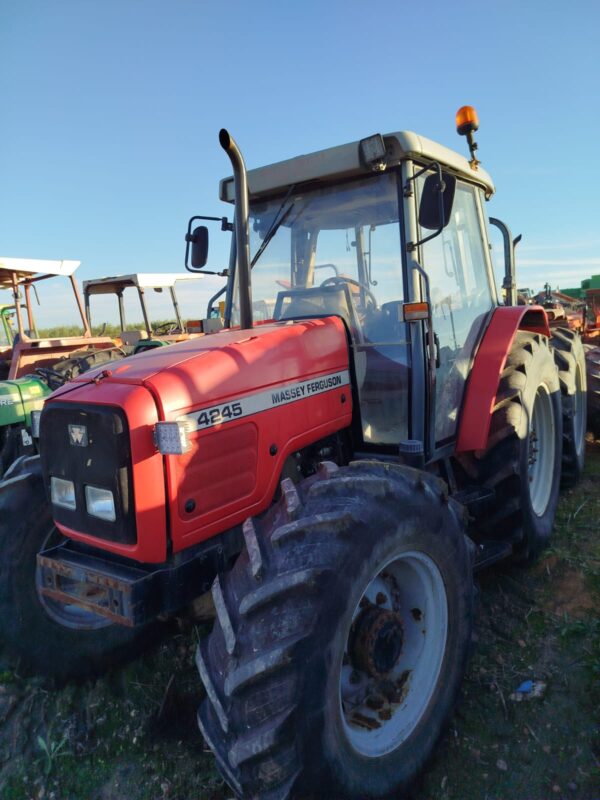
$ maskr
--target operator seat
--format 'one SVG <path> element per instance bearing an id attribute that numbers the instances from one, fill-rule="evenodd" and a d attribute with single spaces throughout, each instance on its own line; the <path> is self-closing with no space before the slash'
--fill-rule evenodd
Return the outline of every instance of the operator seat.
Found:
<path id="1" fill-rule="evenodd" d="M 147 332 L 143 330 L 129 330 L 125 331 L 121 331 L 118 335 L 122 342 L 126 347 L 135 347 L 140 341 L 148 338 Z"/>
<path id="2" fill-rule="evenodd" d="M 340 316 L 355 337 L 362 340 L 362 331 L 348 284 L 337 284 L 332 286 L 287 289 L 278 293 L 273 316 L 276 321 L 333 316 Z"/>

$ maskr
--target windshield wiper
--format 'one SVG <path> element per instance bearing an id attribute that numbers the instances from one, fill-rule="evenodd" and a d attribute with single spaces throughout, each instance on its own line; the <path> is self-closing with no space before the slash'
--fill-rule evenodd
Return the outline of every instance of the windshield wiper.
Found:
<path id="1" fill-rule="evenodd" d="M 291 194 L 295 187 L 295 185 L 291 185 L 274 218 L 264 238 L 262 243 L 250 264 L 252 269 L 281 225 L 286 221 L 294 206 L 293 202 L 282 215 L 283 210 Z"/>

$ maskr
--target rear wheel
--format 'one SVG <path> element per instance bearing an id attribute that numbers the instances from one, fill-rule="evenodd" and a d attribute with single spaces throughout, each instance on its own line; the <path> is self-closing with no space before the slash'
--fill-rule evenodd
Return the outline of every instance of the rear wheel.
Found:
<path id="1" fill-rule="evenodd" d="M 472 566 L 461 511 L 447 496 L 443 482 L 411 469 L 361 462 L 339 469 L 330 463 L 297 488 L 287 479 L 282 482 L 282 500 L 262 520 L 245 524 L 246 548 L 231 571 L 217 577 L 212 591 L 218 616 L 213 632 L 198 647 L 197 662 L 208 695 L 199 711 L 199 724 L 222 772 L 239 797 L 276 800 L 307 795 L 366 800 L 405 790 L 425 763 L 453 707 L 466 663 L 472 624 Z"/>
<path id="2" fill-rule="evenodd" d="M 100 672 L 138 653 L 149 640 L 152 629 L 132 629 L 113 624 L 104 618 L 71 604 L 67 605 L 48 598 L 42 594 L 36 559 L 37 553 L 45 547 L 60 541 L 60 535 L 53 523 L 43 484 L 38 456 L 21 460 L 0 485 L 0 643 L 22 671 L 44 675 L 59 682 Z"/>
<path id="3" fill-rule="evenodd" d="M 561 482 L 563 486 L 574 486 L 582 475 L 585 459 L 585 438 L 587 427 L 586 388 L 586 363 L 584 347 L 579 335 L 568 328 L 558 328 L 553 330 L 551 340 L 555 362 L 558 370 L 561 391 L 563 432 L 562 449 L 562 469 Z"/>
<path id="4" fill-rule="evenodd" d="M 510 541 L 517 560 L 532 560 L 547 544 L 551 535 L 558 499 L 561 471 L 562 433 L 562 411 L 558 373 L 547 340 L 538 334 L 518 331 L 501 377 L 492 417 L 487 450 L 459 459 L 470 481 L 495 490 L 493 508 L 486 516 L 478 519 L 474 526 L 474 535 L 482 540 Z"/>
<path id="5" fill-rule="evenodd" d="M 589 429 L 593 434 L 596 439 L 600 439 L 600 347 L 586 346 L 586 361 L 588 388 L 587 400 L 588 418 Z"/>

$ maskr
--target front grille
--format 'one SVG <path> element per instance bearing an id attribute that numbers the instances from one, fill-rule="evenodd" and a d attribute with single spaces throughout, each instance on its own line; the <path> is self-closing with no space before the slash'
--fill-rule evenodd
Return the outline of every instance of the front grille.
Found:
<path id="1" fill-rule="evenodd" d="M 53 505 L 53 516 L 56 522 L 84 534 L 121 543 L 132 544 L 137 541 L 134 504 L 129 430 L 125 413 L 117 408 L 54 401 L 43 409 L 40 427 L 40 451 L 47 491 L 50 498 L 50 480 L 52 476 L 74 482 L 75 488 L 76 508 L 72 510 Z M 89 515 L 86 508 L 85 486 L 92 486 L 112 491 L 115 501 L 116 521 L 110 522 Z"/>

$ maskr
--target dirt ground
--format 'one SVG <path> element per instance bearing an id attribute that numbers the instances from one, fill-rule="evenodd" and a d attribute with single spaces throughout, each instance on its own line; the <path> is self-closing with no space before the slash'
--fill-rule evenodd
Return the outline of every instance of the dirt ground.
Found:
<path id="1" fill-rule="evenodd" d="M 495 567 L 481 576 L 473 654 L 454 718 L 410 800 L 545 800 L 556 799 L 597 800 L 600 796 L 600 620 L 597 612 L 600 595 L 600 443 L 589 444 L 587 473 L 578 487 L 562 494 L 552 546 L 534 568 Z M 201 629 L 185 624 L 151 653 L 129 666 L 97 680 L 55 691 L 39 680 L 22 678 L 5 663 L 0 674 L 0 798 L 6 800 L 226 800 L 233 795 L 221 780 L 197 730 L 195 715 L 202 694 L 192 657 Z M 517 703 L 511 696 L 526 679 L 546 684 L 541 697 Z"/>

